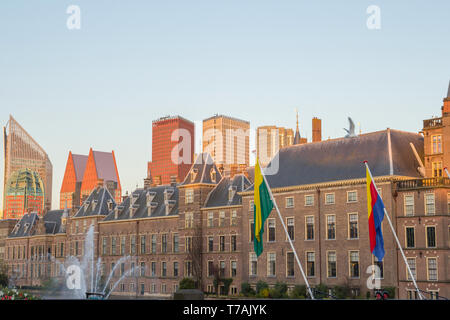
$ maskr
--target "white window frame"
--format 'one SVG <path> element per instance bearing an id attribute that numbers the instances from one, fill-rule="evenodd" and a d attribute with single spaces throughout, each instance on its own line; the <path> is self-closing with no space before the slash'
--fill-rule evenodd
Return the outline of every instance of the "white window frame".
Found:
<path id="1" fill-rule="evenodd" d="M 294 203 L 294 197 L 290 196 L 292 197 L 286 197 L 285 200 L 285 208 L 294 208 L 295 204 Z M 289 204 L 289 201 L 292 201 L 292 204 Z"/>
<path id="2" fill-rule="evenodd" d="M 415 214 L 415 199 L 414 194 L 404 194 L 404 215 L 407 216 L 414 216 Z M 412 213 L 408 213 L 407 208 L 408 207 L 412 207 Z M 412 199 L 412 204 L 410 203 L 408 204 L 407 198 Z"/>
<path id="3" fill-rule="evenodd" d="M 329 193 L 325 193 L 325 205 L 334 205 L 336 200 L 335 199 L 335 193 L 333 192 Z M 328 198 L 329 194 L 331 197 L 331 195 L 333 196 L 333 200 L 332 202 L 328 202 Z"/>
<path id="4" fill-rule="evenodd" d="M 347 203 L 354 203 L 358 202 L 358 195 L 357 190 L 350 190 L 352 191 L 347 191 Z M 350 199 L 349 195 L 354 193 L 355 195 L 355 200 L 350 200 Z"/>
<path id="5" fill-rule="evenodd" d="M 305 206 L 314 206 L 314 201 L 315 199 L 314 194 L 310 194 L 312 195 L 305 195 Z M 310 204 L 307 199 L 309 198 L 313 200 L 312 201 Z"/>

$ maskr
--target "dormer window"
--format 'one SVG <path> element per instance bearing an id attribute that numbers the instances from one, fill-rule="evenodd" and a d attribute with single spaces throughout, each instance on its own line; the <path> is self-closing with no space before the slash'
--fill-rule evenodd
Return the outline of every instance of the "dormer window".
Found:
<path id="1" fill-rule="evenodd" d="M 20 228 L 20 223 L 17 223 L 14 228 L 12 233 L 17 234 Z"/>
<path id="2" fill-rule="evenodd" d="M 85 211 L 87 211 L 89 207 L 90 203 L 90 202 L 88 199 L 86 202 L 85 200 L 84 208 L 85 206 Z"/>
<path id="3" fill-rule="evenodd" d="M 24 226 L 24 233 L 26 233 L 27 232 L 30 225 L 29 223 L 25 223 Z"/>
<path id="4" fill-rule="evenodd" d="M 119 211 L 119 206 L 116 206 L 114 210 L 114 213 L 115 219 L 118 219 Z"/>
<path id="5" fill-rule="evenodd" d="M 147 205 L 145 206 L 149 207 L 151 204 L 156 195 L 156 192 L 154 191 L 149 191 L 148 193 L 147 191 L 146 197 L 146 201 Z"/>
<path id="6" fill-rule="evenodd" d="M 168 215 L 169 215 L 174 206 L 175 206 L 176 202 L 175 200 L 168 200 L 167 202 L 166 200 L 165 207 L 165 214 Z"/>
<path id="7" fill-rule="evenodd" d="M 213 169 L 212 168 L 210 172 L 211 180 L 214 184 L 216 181 L 216 171 Z"/>
<path id="8" fill-rule="evenodd" d="M 92 211 L 95 211 L 96 205 L 97 207 L 98 200 L 94 200 L 92 203 Z"/>
<path id="9" fill-rule="evenodd" d="M 167 188 L 169 189 L 165 189 L 164 192 L 164 200 L 167 201 L 169 200 L 172 195 L 173 195 L 174 191 L 172 188 Z"/>
<path id="10" fill-rule="evenodd" d="M 147 206 L 147 213 L 149 217 L 150 217 L 154 210 L 157 208 L 158 204 L 159 203 L 153 202 L 152 202 L 148 205 Z"/>
<path id="11" fill-rule="evenodd" d="M 236 187 L 234 186 L 230 186 L 228 190 L 228 201 L 230 202 L 232 201 L 234 196 L 236 192 Z"/>
<path id="12" fill-rule="evenodd" d="M 131 201 L 130 205 L 133 206 L 136 201 L 139 197 L 139 194 L 137 193 L 133 193 L 130 200 Z"/>
<path id="13" fill-rule="evenodd" d="M 134 205 L 130 206 L 130 218 L 133 218 L 139 207 L 139 204 L 132 204 Z"/>
<path id="14" fill-rule="evenodd" d="M 198 173 L 198 169 L 196 168 L 194 168 L 191 172 L 191 183 L 193 183 L 194 182 L 196 177 Z"/>
<path id="15" fill-rule="evenodd" d="M 113 208 L 113 204 L 112 200 L 108 200 L 107 205 L 108 205 L 108 209 L 110 212 Z"/>

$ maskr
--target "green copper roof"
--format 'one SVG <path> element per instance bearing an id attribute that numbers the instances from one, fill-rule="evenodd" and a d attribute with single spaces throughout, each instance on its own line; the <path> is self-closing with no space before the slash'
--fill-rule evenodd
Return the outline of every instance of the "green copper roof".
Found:
<path id="1" fill-rule="evenodd" d="M 9 196 L 25 196 L 23 195 L 32 196 L 44 196 L 44 187 L 42 179 L 38 173 L 29 169 L 22 169 L 12 173 L 8 182 L 6 186 L 6 194 Z"/>

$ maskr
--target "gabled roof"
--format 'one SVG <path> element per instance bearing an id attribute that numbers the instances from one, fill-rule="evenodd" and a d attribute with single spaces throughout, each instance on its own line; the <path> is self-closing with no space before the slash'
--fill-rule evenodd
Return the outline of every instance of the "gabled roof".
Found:
<path id="1" fill-rule="evenodd" d="M 77 182 L 81 182 L 83 178 L 88 158 L 86 155 L 72 154 L 73 164 L 76 176 L 76 180 Z"/>
<path id="2" fill-rule="evenodd" d="M 51 210 L 53 211 L 48 211 L 43 218 L 44 221 L 45 231 L 46 234 L 55 234 L 60 232 L 61 220 L 64 210 Z"/>
<path id="3" fill-rule="evenodd" d="M 132 192 L 129 197 L 113 210 L 109 212 L 108 216 L 103 220 L 106 221 L 123 220 L 153 217 L 172 216 L 178 215 L 178 207 L 179 191 L 177 187 L 164 185 L 146 189 L 139 188 Z M 133 214 L 131 215 L 130 207 L 134 210 Z M 168 207 L 169 212 L 166 212 L 166 207 Z M 149 214 L 149 208 L 151 208 L 150 215 Z"/>
<path id="4" fill-rule="evenodd" d="M 116 163 L 115 158 L 114 151 L 110 152 L 93 151 L 91 147 L 87 161 L 82 183 L 81 190 L 90 190 L 96 187 L 98 179 L 102 179 L 105 183 L 108 181 L 112 181 L 117 183 L 120 190 L 121 186 Z"/>
<path id="5" fill-rule="evenodd" d="M 208 153 L 200 153 L 197 157 L 194 163 L 185 178 L 181 185 L 195 184 L 201 183 L 208 184 L 217 184 L 221 180 L 222 176 L 220 172 L 217 168 L 210 154 Z M 212 180 L 212 173 L 215 172 L 215 181 Z"/>
<path id="6" fill-rule="evenodd" d="M 15 238 L 28 236 L 32 235 L 35 226 L 39 220 L 39 215 L 35 212 L 31 212 L 33 213 L 27 213 L 23 215 L 11 232 L 9 236 L 9 238 Z"/>
<path id="7" fill-rule="evenodd" d="M 241 196 L 237 193 L 243 191 L 252 185 L 251 183 L 244 175 L 240 174 L 234 176 L 232 180 L 228 177 L 223 177 L 219 183 L 209 194 L 205 204 L 205 208 L 228 206 L 241 204 Z M 231 191 L 232 195 L 231 201 L 229 197 Z"/>
<path id="8" fill-rule="evenodd" d="M 116 205 L 114 198 L 110 193 L 106 187 L 96 187 L 91 193 L 88 197 L 83 203 L 79 210 L 77 212 L 74 217 L 83 217 L 101 215 L 108 215 L 109 211 L 109 203 L 111 203 L 113 209 Z"/>
<path id="9" fill-rule="evenodd" d="M 409 142 L 413 143 L 421 158 L 423 159 L 423 150 L 424 138 L 419 134 L 387 129 L 387 130 L 365 134 L 352 138 L 343 138 L 287 147 L 279 150 L 279 159 L 278 172 L 273 175 L 265 175 L 271 188 L 275 188 L 319 183 L 353 179 L 365 178 L 365 167 L 362 161 L 367 160 L 373 176 L 386 176 L 393 175 L 420 178 L 417 168 L 419 165 L 412 151 Z M 267 167 L 272 167 L 272 161 Z"/>

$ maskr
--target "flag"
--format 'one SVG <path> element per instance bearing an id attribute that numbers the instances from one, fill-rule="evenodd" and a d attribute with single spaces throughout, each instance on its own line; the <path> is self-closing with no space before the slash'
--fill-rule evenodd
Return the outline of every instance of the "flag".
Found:
<path id="1" fill-rule="evenodd" d="M 258 159 L 256 161 L 254 179 L 254 249 L 257 257 L 262 253 L 263 249 L 263 241 L 264 223 L 267 218 L 272 210 L 273 204 L 269 192 L 269 188 L 265 182 Z"/>
<path id="2" fill-rule="evenodd" d="M 378 261 L 382 261 L 385 254 L 383 237 L 381 225 L 384 217 L 384 212 L 385 208 L 382 200 L 379 194 L 366 161 L 365 160 L 366 168 L 367 190 L 368 220 L 369 224 L 369 231 L 370 247 L 371 253 L 377 257 Z"/>

